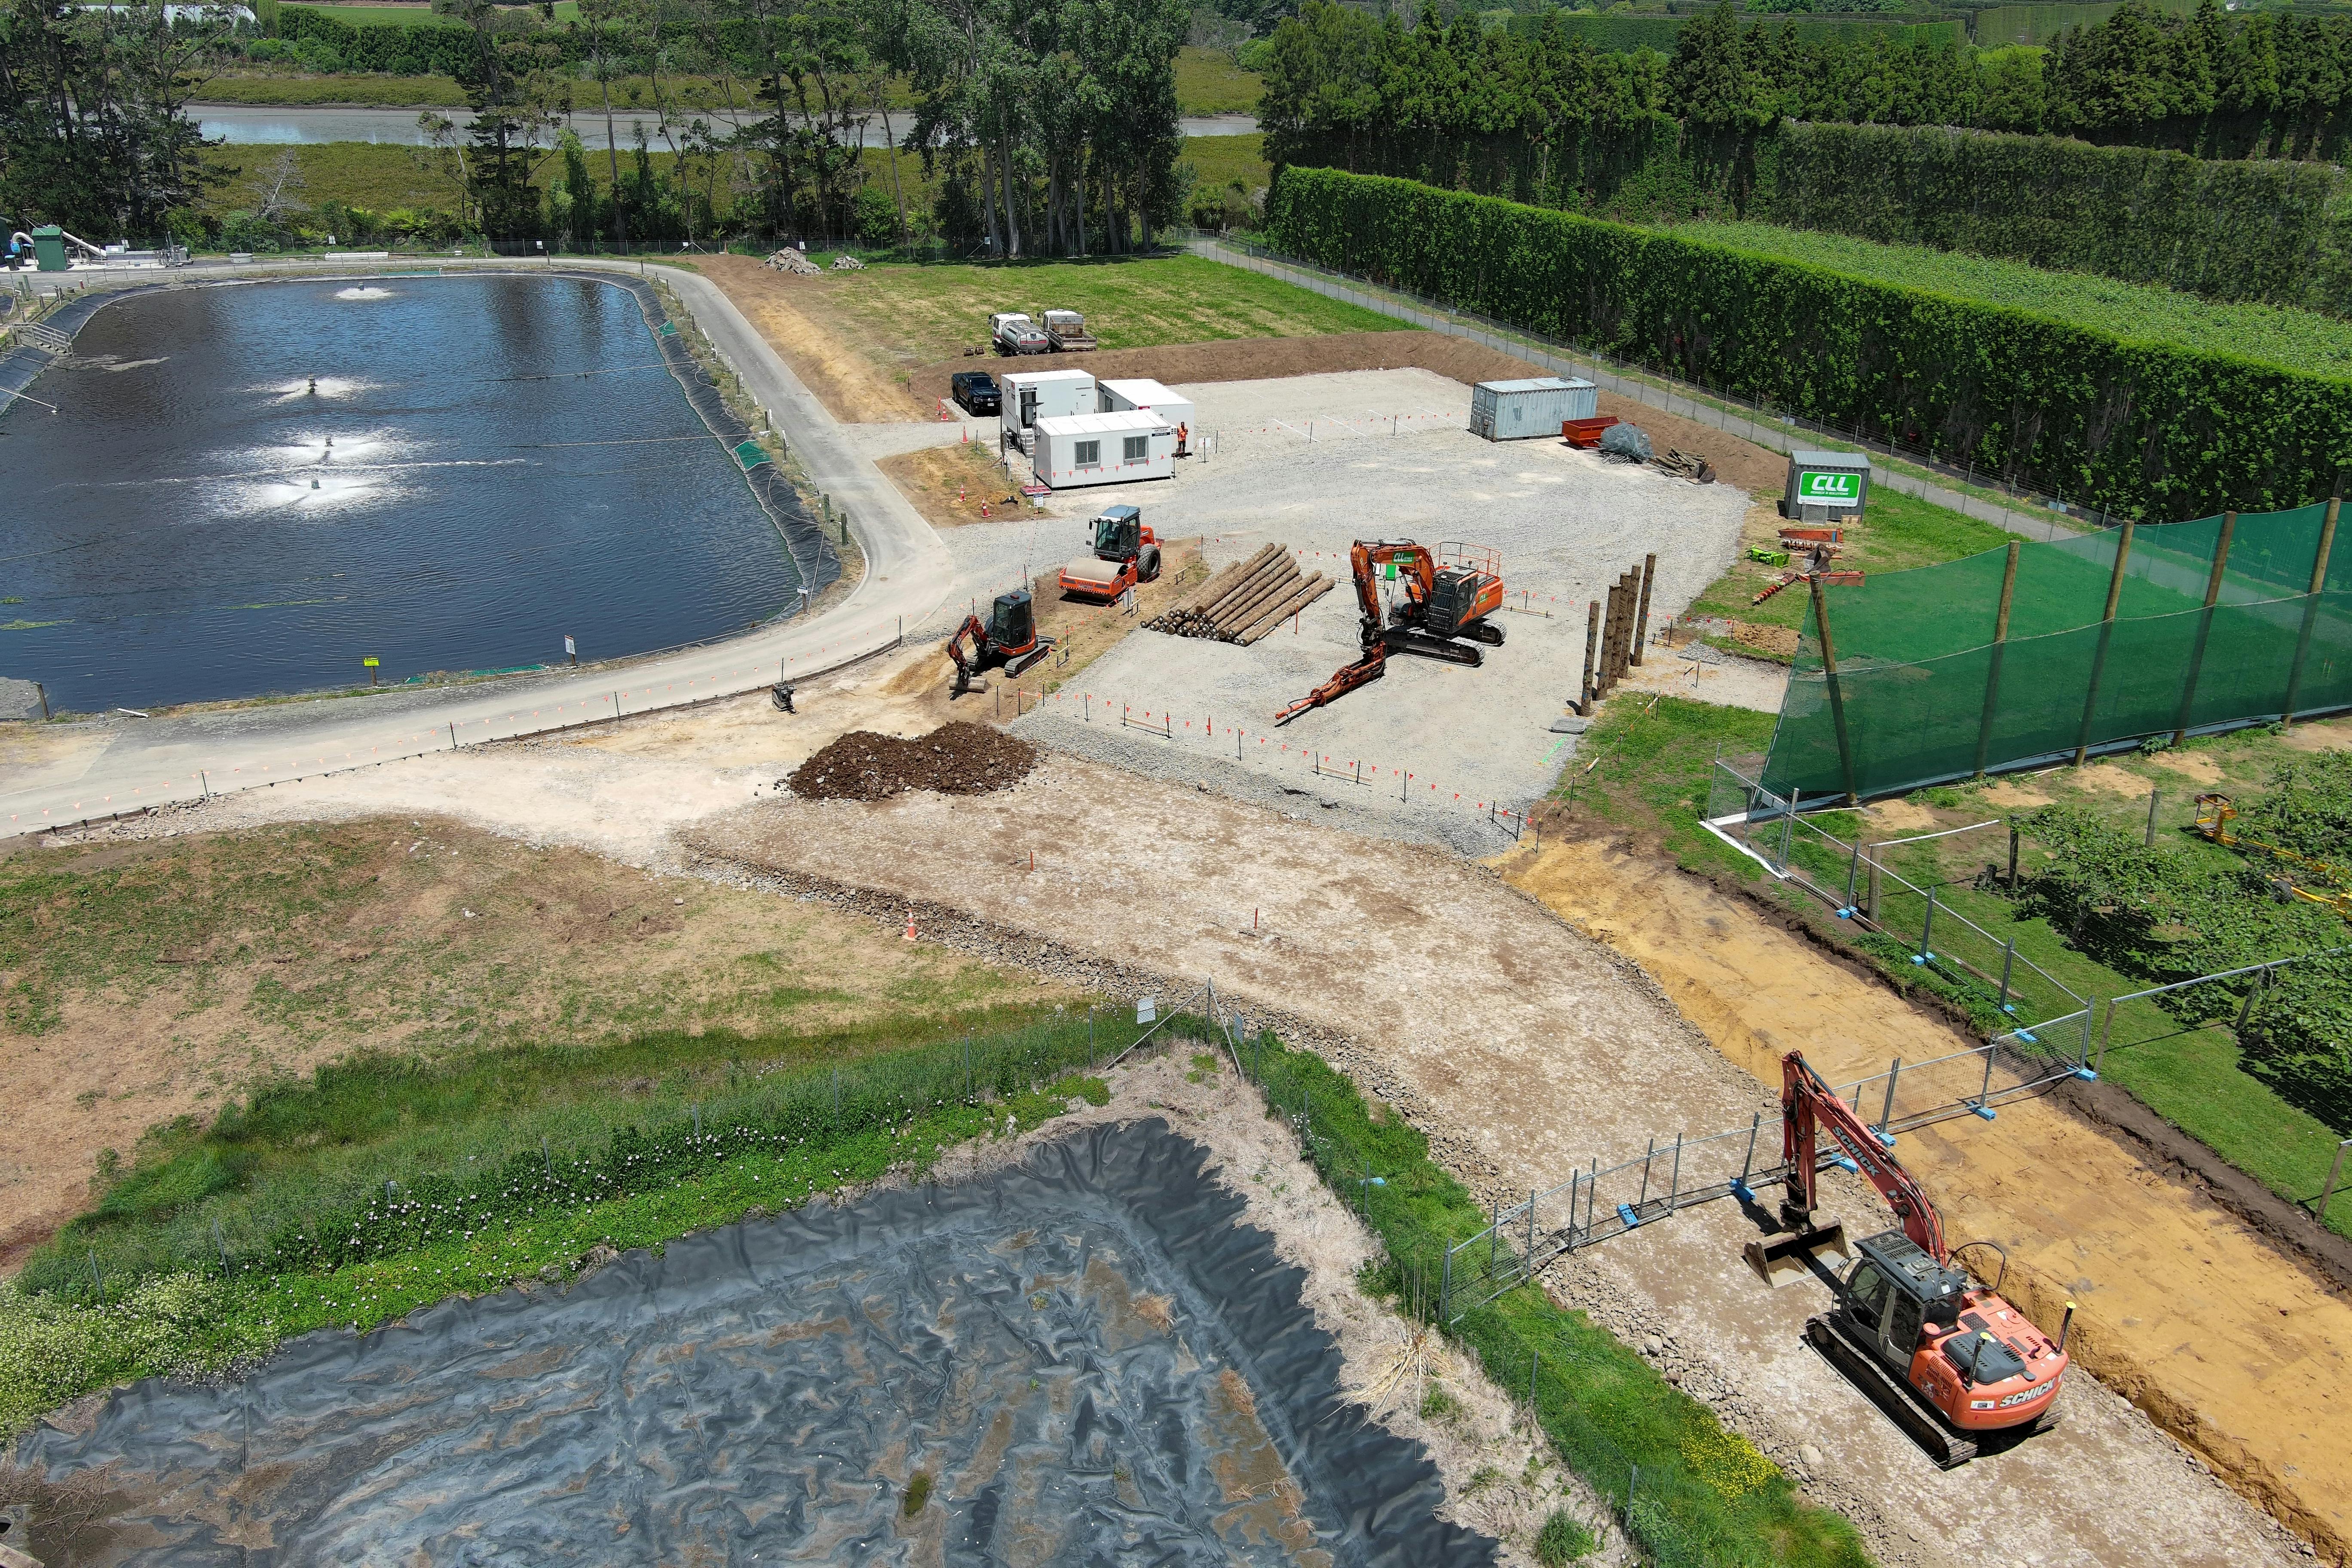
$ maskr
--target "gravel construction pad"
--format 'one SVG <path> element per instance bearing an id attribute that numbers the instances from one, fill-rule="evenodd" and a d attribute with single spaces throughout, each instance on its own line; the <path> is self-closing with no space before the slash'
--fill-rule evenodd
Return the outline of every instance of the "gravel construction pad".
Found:
<path id="1" fill-rule="evenodd" d="M 910 740 L 860 730 L 848 732 L 820 749 L 784 781 L 795 795 L 813 799 L 876 800 L 913 788 L 953 795 L 971 795 L 1009 787 L 1026 776 L 1035 763 L 1036 752 L 1032 745 L 985 725 L 959 720 Z"/>
<path id="2" fill-rule="evenodd" d="M 960 1185 L 877 1193 L 841 1209 L 822 1205 L 633 1253 L 556 1299 L 522 1291 L 438 1306 L 369 1336 L 312 1333 L 242 1383 L 218 1389 L 150 1380 L 112 1397 L 84 1436 L 45 1427 L 22 1456 L 57 1474 L 112 1461 L 149 1502 L 118 1520 L 112 1561 L 181 1566 L 316 1563 L 782 1562 L 870 1563 L 1489 1564 L 1494 1544 L 1435 1516 L 1444 1492 L 1423 1451 L 1367 1421 L 1340 1394 L 1339 1352 L 1301 1300 L 1302 1275 L 1204 1170 L 1204 1152 L 1156 1121 L 1041 1144 L 1020 1164 Z M 927 1474 L 932 1500 L 908 1515 L 908 1486 Z"/>
<path id="3" fill-rule="evenodd" d="M 1199 404 L 1199 429 L 1218 434 L 1210 458 L 1182 463 L 1176 479 L 1055 494 L 1044 511 L 954 531 L 947 539 L 966 580 L 954 609 L 1055 566 L 1084 547 L 1084 521 L 1107 503 L 1132 500 L 1163 538 L 1201 537 L 1212 570 L 1276 540 L 1339 584 L 1297 619 L 1249 648 L 1140 631 L 1085 670 L 1034 723 L 1041 743 L 1065 743 L 1064 719 L 1114 721 L 1082 750 L 1163 777 L 1230 780 L 1206 744 L 1208 726 L 1244 742 L 1223 757 L 1269 788 L 1343 789 L 1382 816 L 1386 801 L 1413 798 L 1480 816 L 1489 803 L 1517 811 L 1546 793 L 1575 742 L 1549 730 L 1582 678 L 1586 605 L 1647 552 L 1659 556 L 1651 622 L 1675 615 L 1732 561 L 1748 500 L 1733 486 L 1696 486 L 1541 439 L 1491 444 L 1466 433 L 1468 388 L 1424 371 L 1398 369 L 1181 388 Z M 1359 657 L 1358 610 L 1348 577 L 1348 548 L 1366 536 L 1470 542 L 1497 549 L 1506 583 L 1532 612 L 1497 615 L 1508 640 L 1475 670 L 1411 657 L 1391 658 L 1385 678 L 1273 732 L 1274 714 Z M 1192 722 L 1201 746 L 1169 745 L 1118 725 L 1121 710 Z M 1349 771 L 1349 784 L 1297 780 L 1305 756 Z M 1470 850 L 1471 836 L 1440 836 Z"/>

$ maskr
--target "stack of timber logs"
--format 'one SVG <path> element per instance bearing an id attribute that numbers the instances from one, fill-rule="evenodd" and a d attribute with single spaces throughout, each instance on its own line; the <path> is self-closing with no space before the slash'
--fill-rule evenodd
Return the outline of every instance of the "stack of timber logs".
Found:
<path id="1" fill-rule="evenodd" d="M 1600 600 L 1590 605 L 1585 668 L 1577 711 L 1588 718 L 1630 668 L 1641 666 L 1643 647 L 1646 641 L 1649 605 L 1656 557 L 1650 553 L 1641 567 L 1628 570 L 1607 591 L 1605 607 Z"/>
<path id="2" fill-rule="evenodd" d="M 1150 628 L 1176 636 L 1221 640 L 1248 647 L 1329 591 L 1335 584 L 1321 573 L 1304 577 L 1286 546 L 1269 542 L 1249 557 L 1222 569 L 1185 599 L 1145 625 Z"/>

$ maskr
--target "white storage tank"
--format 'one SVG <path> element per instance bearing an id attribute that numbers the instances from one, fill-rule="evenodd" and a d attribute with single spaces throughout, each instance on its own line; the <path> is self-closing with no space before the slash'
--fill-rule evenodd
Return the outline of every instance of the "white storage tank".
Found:
<path id="1" fill-rule="evenodd" d="M 1088 373 L 1075 369 L 999 374 L 1003 420 L 1009 428 L 1026 429 L 1042 418 L 1092 414 L 1097 410 L 1095 378 Z"/>
<path id="2" fill-rule="evenodd" d="M 1564 421 L 1594 417 L 1597 413 L 1597 387 L 1589 381 L 1540 377 L 1519 380 L 1482 383 L 1474 387 L 1469 430 L 1491 441 L 1559 436 Z"/>
<path id="3" fill-rule="evenodd" d="M 1135 378 L 1100 381 L 1097 388 L 1098 411 L 1107 412 L 1147 409 L 1161 415 L 1171 426 L 1181 425 L 1190 427 L 1195 423 L 1196 410 L 1193 403 L 1153 379 Z"/>
<path id="4" fill-rule="evenodd" d="M 1039 418 L 1034 426 L 1034 468 L 1038 481 L 1057 489 L 1174 476 L 1175 427 L 1156 411 L 1133 410 Z"/>

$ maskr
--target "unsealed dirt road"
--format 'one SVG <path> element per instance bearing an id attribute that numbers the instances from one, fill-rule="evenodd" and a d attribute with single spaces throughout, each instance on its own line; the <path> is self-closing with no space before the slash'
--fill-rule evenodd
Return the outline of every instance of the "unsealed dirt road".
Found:
<path id="1" fill-rule="evenodd" d="M 868 889 L 887 907 L 919 906 L 982 952 L 1036 963 L 1041 947 L 1185 982 L 1213 974 L 1223 994 L 1351 1037 L 1346 1064 L 1434 1131 L 1438 1155 L 1492 1192 L 1549 1185 L 1591 1154 L 1637 1150 L 1651 1132 L 1727 1128 L 1769 1102 L 1760 1084 L 1724 1058 L 1634 966 L 1475 864 L 1295 823 L 1209 795 L 1057 757 L 1014 791 L 952 801 L 920 795 L 877 805 L 767 800 L 684 836 L 711 870 L 789 892 Z M 2296 1554 L 2281 1531 L 2115 1394 L 2084 1377 L 2068 1392 L 2068 1422 L 2048 1436 L 1949 1474 L 1938 1472 L 1800 1341 L 1802 1319 L 1824 1302 L 1814 1289 L 1763 1290 L 1738 1258 L 1748 1229 L 1735 1208 L 1719 1204 L 1586 1253 L 1557 1287 L 1642 1343 L 1827 1501 L 1856 1518 L 1885 1561 L 1915 1564 L 2284 1563 Z M 1847 1190 L 1838 1202 L 1863 1220 L 1868 1194 Z"/>
<path id="2" fill-rule="evenodd" d="M 1905 1134 L 1898 1152 L 1937 1202 L 1955 1237 L 1993 1237 L 2009 1250 L 2007 1292 L 2041 1323 L 2055 1324 L 2070 1299 L 2080 1307 L 2073 1342 L 2079 1363 L 2143 1408 L 2276 1513 L 2340 1554 L 2352 1538 L 2352 1421 L 2344 1404 L 2352 1384 L 2352 1305 L 2218 1207 L 2137 1159 L 2127 1147 L 2047 1101 L 2004 1105 L 1991 1124 L 1969 1118 Z M 1835 1083 L 1884 1071 L 1893 1057 L 1917 1063 L 1966 1049 L 1974 1042 L 1780 928 L 1658 859 L 1571 840 L 1508 859 L 1508 879 L 1643 964 L 1726 1057 L 1777 1087 L 1782 1053 L 1795 1047 Z"/>

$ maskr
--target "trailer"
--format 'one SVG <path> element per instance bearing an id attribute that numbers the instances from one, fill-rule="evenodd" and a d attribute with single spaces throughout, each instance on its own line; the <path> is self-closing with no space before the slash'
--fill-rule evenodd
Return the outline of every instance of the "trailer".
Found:
<path id="1" fill-rule="evenodd" d="M 1041 417 L 1034 423 L 1033 463 L 1037 481 L 1056 489 L 1174 477 L 1176 428 L 1154 411 L 1129 411 Z"/>
<path id="2" fill-rule="evenodd" d="M 1093 414 L 1098 411 L 1095 378 L 1082 370 L 1013 371 L 998 376 L 1002 395 L 1002 417 L 1007 428 L 1026 431 L 1042 418 Z"/>
<path id="3" fill-rule="evenodd" d="M 1097 348 L 1097 341 L 1088 330 L 1083 314 L 1074 310 L 1048 310 L 1043 312 L 1045 331 L 1054 352 L 1087 352 Z"/>

